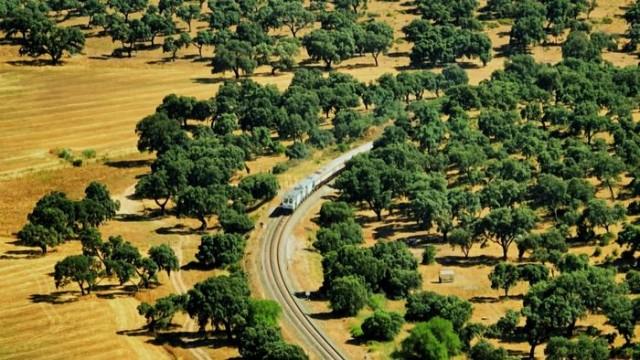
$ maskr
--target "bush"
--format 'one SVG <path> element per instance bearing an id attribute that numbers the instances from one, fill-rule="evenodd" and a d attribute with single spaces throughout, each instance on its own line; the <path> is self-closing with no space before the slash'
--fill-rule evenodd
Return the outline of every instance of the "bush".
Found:
<path id="1" fill-rule="evenodd" d="M 318 224 L 322 227 L 326 227 L 331 225 L 335 223 L 348 221 L 354 219 L 354 214 L 353 210 L 349 204 L 345 202 L 339 201 L 336 202 L 332 201 L 328 201 L 323 203 L 319 214 Z"/>
<path id="2" fill-rule="evenodd" d="M 469 353 L 469 360 L 505 360 L 509 359 L 507 351 L 503 348 L 496 348 L 492 345 L 486 341 L 482 340 L 472 347 Z"/>
<path id="3" fill-rule="evenodd" d="M 354 316 L 366 305 L 368 298 L 368 291 L 362 280 L 358 277 L 351 275 L 335 279 L 332 283 L 331 287 L 328 292 L 329 304 L 334 313 L 349 316 Z"/>
<path id="4" fill-rule="evenodd" d="M 640 293 L 640 271 L 632 270 L 630 270 L 625 276 L 625 280 L 628 286 L 630 292 L 636 294 L 636 293 Z"/>
<path id="5" fill-rule="evenodd" d="M 404 321 L 400 314 L 393 312 L 386 312 L 381 310 L 377 310 L 369 317 L 365 319 L 361 326 L 363 337 L 368 340 L 391 341 L 398 334 Z"/>
<path id="6" fill-rule="evenodd" d="M 276 175 L 279 174 L 281 174 L 287 171 L 289 168 L 288 164 L 284 163 L 277 163 L 272 169 L 272 173 Z"/>
<path id="7" fill-rule="evenodd" d="M 434 245 L 427 245 L 424 250 L 422 256 L 422 264 L 425 265 L 430 265 L 434 263 L 436 258 L 437 250 Z"/>
<path id="8" fill-rule="evenodd" d="M 299 142 L 295 142 L 295 143 L 288 147 L 285 152 L 285 155 L 291 159 L 304 159 L 310 156 L 310 150 L 308 146 L 303 143 Z"/>
<path id="9" fill-rule="evenodd" d="M 84 151 L 83 149 L 82 156 L 86 159 L 92 159 L 96 157 L 96 151 L 93 149 L 85 149 Z"/>
<path id="10" fill-rule="evenodd" d="M 592 253 L 592 257 L 600 257 L 602 254 L 602 248 L 599 246 L 597 246 L 594 250 L 593 255 Z"/>
<path id="11" fill-rule="evenodd" d="M 73 159 L 73 151 L 67 148 L 63 148 L 65 149 L 60 149 L 56 150 L 56 154 L 58 158 L 71 162 Z"/>
<path id="12" fill-rule="evenodd" d="M 83 164 L 83 160 L 81 159 L 73 159 L 72 164 L 75 167 L 81 167 Z"/>
<path id="13" fill-rule="evenodd" d="M 514 339 L 516 335 L 516 331 L 520 320 L 520 314 L 513 310 L 508 310 L 505 315 L 498 320 L 495 325 L 497 332 L 501 339 L 506 340 Z"/>
<path id="14" fill-rule="evenodd" d="M 345 152 L 349 150 L 349 145 L 345 143 L 339 143 L 337 146 L 337 151 L 341 152 L 341 153 Z"/>
<path id="15" fill-rule="evenodd" d="M 307 141 L 308 144 L 319 149 L 323 149 L 336 142 L 332 132 L 328 130 L 318 129 L 314 129 L 309 133 L 309 137 Z"/>
<path id="16" fill-rule="evenodd" d="M 254 223 L 246 214 L 237 212 L 237 211 L 231 209 L 227 209 L 220 214 L 219 219 L 220 224 L 223 229 L 225 233 L 235 233 L 242 234 L 248 232 L 254 228 Z"/>
<path id="17" fill-rule="evenodd" d="M 627 211 L 628 215 L 639 215 L 640 213 L 640 202 L 638 201 L 632 201 L 628 206 Z"/>

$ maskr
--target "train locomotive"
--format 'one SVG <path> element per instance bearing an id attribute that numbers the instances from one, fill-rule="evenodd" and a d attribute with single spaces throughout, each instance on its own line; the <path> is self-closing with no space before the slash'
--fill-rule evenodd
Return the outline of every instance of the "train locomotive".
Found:
<path id="1" fill-rule="evenodd" d="M 330 162 L 329 164 L 299 182 L 295 187 L 284 194 L 283 199 L 279 207 L 282 211 L 291 213 L 297 209 L 302 202 L 318 188 L 328 182 L 341 171 L 345 167 L 345 163 L 354 156 L 358 154 L 363 153 L 372 149 L 372 143 L 367 143 L 356 148 L 344 154 Z"/>

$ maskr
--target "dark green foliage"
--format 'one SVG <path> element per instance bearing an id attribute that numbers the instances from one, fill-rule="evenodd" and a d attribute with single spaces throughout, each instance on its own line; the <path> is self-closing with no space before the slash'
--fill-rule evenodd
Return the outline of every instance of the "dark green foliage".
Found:
<path id="1" fill-rule="evenodd" d="M 64 241 L 64 239 L 56 230 L 38 224 L 28 223 L 18 232 L 17 236 L 22 245 L 37 247 L 41 249 L 44 256 L 49 248 L 55 247 Z M 60 210 L 51 210 L 55 212 Z"/>
<path id="2" fill-rule="evenodd" d="M 569 359 L 573 358 L 578 359 L 585 359 L 602 360 L 609 359 L 609 350 L 608 345 L 605 339 L 599 338 L 592 339 L 582 335 L 578 339 L 573 341 L 563 337 L 555 337 L 551 338 L 545 349 L 545 354 L 547 359 L 554 360 Z"/>
<path id="3" fill-rule="evenodd" d="M 512 310 L 508 310 L 505 315 L 498 320 L 494 326 L 501 340 L 510 340 L 516 338 L 516 333 L 520 320 L 520 313 L 516 311 Z"/>
<path id="4" fill-rule="evenodd" d="M 219 220 L 221 226 L 226 233 L 232 233 L 243 234 L 248 232 L 254 228 L 254 221 L 245 214 L 232 209 L 225 209 L 220 213 Z"/>
<path id="5" fill-rule="evenodd" d="M 491 282 L 491 289 L 503 289 L 506 297 L 508 296 L 509 289 L 516 285 L 516 284 L 520 278 L 520 274 L 519 269 L 514 265 L 506 262 L 502 262 L 497 264 L 489 275 L 489 279 Z"/>
<path id="6" fill-rule="evenodd" d="M 387 312 L 380 310 L 376 310 L 372 315 L 364 320 L 361 326 L 364 338 L 369 340 L 388 341 L 393 340 L 394 338 L 399 332 L 404 321 L 400 314 L 393 312 Z"/>
<path id="7" fill-rule="evenodd" d="M 351 220 L 354 220 L 354 211 L 352 207 L 348 204 L 344 202 L 340 201 L 327 201 L 322 204 L 319 214 L 318 223 L 321 227 L 327 227 L 335 223 L 344 222 Z"/>
<path id="8" fill-rule="evenodd" d="M 164 270 L 170 277 L 171 271 L 175 271 L 179 270 L 179 260 L 170 246 L 166 244 L 163 244 L 150 248 L 148 252 L 149 257 L 157 266 L 159 270 Z"/>
<path id="9" fill-rule="evenodd" d="M 188 140 L 184 131 L 180 128 L 180 124 L 167 116 L 165 112 L 160 112 L 143 118 L 136 126 L 136 133 L 138 136 L 138 142 L 137 146 L 139 151 L 146 151 L 162 153 L 174 146 L 180 146 L 185 144 Z"/>
<path id="10" fill-rule="evenodd" d="M 444 319 L 437 317 L 425 323 L 421 323 L 415 326 L 411 331 L 409 336 L 402 343 L 400 353 L 403 359 L 412 359 L 444 360 L 454 356 L 460 352 L 462 344 L 451 323 Z"/>
<path id="11" fill-rule="evenodd" d="M 186 296 L 182 295 L 171 294 L 167 296 L 160 298 L 152 305 L 145 302 L 141 303 L 137 308 L 139 314 L 145 318 L 147 322 L 147 328 L 152 331 L 169 328 L 171 326 L 173 317 L 176 312 L 183 310 L 185 304 L 187 299 Z"/>
<path id="12" fill-rule="evenodd" d="M 315 248 L 322 253 L 326 253 L 330 251 L 336 251 L 341 247 L 347 245 L 356 245 L 363 242 L 362 230 L 360 225 L 351 220 L 331 224 L 329 227 L 324 227 L 319 230 L 316 235 L 316 240 L 313 244 L 314 248 Z"/>
<path id="13" fill-rule="evenodd" d="M 242 235 L 230 233 L 217 233 L 209 235 L 205 235 L 201 238 L 201 242 L 195 255 L 200 264 L 207 267 L 223 267 L 234 263 L 240 260 L 243 255 L 246 241 Z"/>
<path id="14" fill-rule="evenodd" d="M 54 271 L 54 277 L 56 288 L 63 287 L 72 282 L 77 283 L 80 289 L 82 295 L 90 293 L 98 278 L 99 274 L 99 267 L 97 262 L 93 257 L 82 255 L 71 255 L 56 263 Z"/>
<path id="15" fill-rule="evenodd" d="M 291 159 L 304 159 L 310 156 L 310 150 L 308 146 L 303 143 L 299 142 L 295 142 L 290 146 L 286 148 L 285 155 Z"/>
<path id="16" fill-rule="evenodd" d="M 625 276 L 625 280 L 630 292 L 636 294 L 636 293 L 640 293 L 640 271 L 633 270 L 629 270 Z"/>
<path id="17" fill-rule="evenodd" d="M 249 288 L 245 278 L 237 274 L 229 276 L 222 276 L 212 277 L 202 282 L 196 284 L 193 289 L 189 290 L 188 295 L 189 299 L 185 308 L 190 317 L 195 318 L 201 330 L 205 330 L 210 323 L 216 329 L 223 327 L 230 341 L 235 333 L 236 334 L 240 327 L 244 325 L 250 312 Z"/>
<path id="18" fill-rule="evenodd" d="M 279 184 L 277 179 L 273 174 L 265 173 L 261 173 L 247 176 L 243 178 L 238 185 L 238 188 L 248 193 L 257 203 L 269 201 L 276 196 L 279 189 Z"/>
<path id="19" fill-rule="evenodd" d="M 405 318 L 410 321 L 428 321 L 435 317 L 440 317 L 448 320 L 452 322 L 456 329 L 460 329 L 470 319 L 472 311 L 472 304 L 455 296 L 445 296 L 429 291 L 422 291 L 411 294 L 407 299 Z"/>
<path id="20" fill-rule="evenodd" d="M 471 348 L 469 352 L 469 356 L 470 360 L 506 360 L 510 359 L 506 350 L 502 347 L 496 348 L 488 342 L 483 340 L 476 344 Z"/>
<path id="21" fill-rule="evenodd" d="M 225 206 L 226 202 L 225 196 L 216 189 L 210 188 L 187 186 L 177 195 L 176 210 L 179 214 L 196 218 L 201 222 L 201 229 L 203 230 L 207 228 L 207 219 L 212 215 L 221 211 L 221 209 Z"/>
<path id="22" fill-rule="evenodd" d="M 356 49 L 356 44 L 352 32 L 345 30 L 333 30 L 317 29 L 308 34 L 303 38 L 302 43 L 313 60 L 317 61 L 322 60 L 325 64 L 327 69 L 331 68 L 333 64 L 337 64 L 344 60 L 354 56 Z"/>
<path id="23" fill-rule="evenodd" d="M 60 27 L 53 25 L 47 25 L 34 29 L 29 33 L 19 51 L 21 55 L 26 55 L 34 57 L 38 57 L 45 54 L 51 58 L 52 64 L 57 65 L 60 61 L 64 53 L 75 54 L 81 52 L 84 47 L 85 41 L 85 36 L 78 28 L 70 27 Z"/>
<path id="24" fill-rule="evenodd" d="M 356 315 L 366 304 L 368 299 L 368 291 L 366 286 L 360 278 L 356 276 L 344 276 L 333 280 L 331 286 L 328 290 L 329 305 L 334 313 L 341 315 L 352 316 Z"/>
<path id="25" fill-rule="evenodd" d="M 431 265 L 436 262 L 435 261 L 437 253 L 437 248 L 436 250 L 435 246 L 429 244 L 425 247 L 423 251 L 421 263 L 424 265 Z"/>

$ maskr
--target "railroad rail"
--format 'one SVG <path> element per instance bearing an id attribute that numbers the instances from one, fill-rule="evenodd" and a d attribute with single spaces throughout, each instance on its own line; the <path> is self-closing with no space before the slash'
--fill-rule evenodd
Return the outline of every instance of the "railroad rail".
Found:
<path id="1" fill-rule="evenodd" d="M 289 259 L 288 252 L 289 240 L 292 239 L 292 230 L 302 214 L 309 211 L 310 206 L 313 205 L 312 199 L 329 192 L 327 182 L 344 168 L 344 164 L 355 155 L 372 149 L 372 143 L 366 143 L 336 158 L 323 168 L 323 181 L 318 184 L 310 195 L 290 214 L 283 214 L 276 209 L 267 222 L 262 240 L 261 255 L 260 259 L 261 265 L 260 278 L 266 292 L 267 296 L 278 302 L 282 307 L 285 320 L 304 344 L 307 351 L 311 352 L 319 359 L 348 359 L 344 354 L 322 330 L 314 319 L 310 317 L 300 299 L 295 294 L 300 290 L 293 287 L 288 268 Z M 330 172 L 330 176 L 324 176 L 326 171 Z"/>

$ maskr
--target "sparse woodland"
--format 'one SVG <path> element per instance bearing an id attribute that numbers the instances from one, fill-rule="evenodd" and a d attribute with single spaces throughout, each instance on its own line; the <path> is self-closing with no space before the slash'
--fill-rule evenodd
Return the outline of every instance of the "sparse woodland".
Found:
<path id="1" fill-rule="evenodd" d="M 223 338 L 235 345 L 244 359 L 306 359 L 304 349 L 284 341 L 279 325 L 279 304 L 253 298 L 241 262 L 255 220 L 254 211 L 275 198 L 280 188 L 277 175 L 321 149 L 345 150 L 373 127 L 385 127 L 371 152 L 351 159 L 333 184 L 338 198 L 322 203 L 312 246 L 322 257 L 323 284 L 314 295 L 327 302 L 335 317 L 355 317 L 378 296 L 403 302 L 402 312 L 377 307 L 351 334 L 359 344 L 394 342 L 393 357 L 404 359 L 448 359 L 462 354 L 471 359 L 509 359 L 511 355 L 496 342 L 528 343 L 530 359 L 541 346 L 550 359 L 638 358 L 635 330 L 640 318 L 640 275 L 636 251 L 640 246 L 640 134 L 636 119 L 640 89 L 640 71 L 637 66 L 619 67 L 603 60 L 602 52 L 635 52 L 640 38 L 640 2 L 629 4 L 624 17 L 629 29 L 623 37 L 592 30 L 590 15 L 597 5 L 595 0 L 489 0 L 483 8 L 476 0 L 416 0 L 407 10 L 418 17 L 402 28 L 403 40 L 412 44 L 409 70 L 382 74 L 368 84 L 333 69 L 344 60 L 368 55 L 376 66 L 394 43 L 394 30 L 381 20 L 362 20 L 367 1 L 210 0 L 204 1 L 161 0 L 153 5 L 144 0 L 94 0 L 41 1 L 0 0 L 0 28 L 8 40 L 20 44 L 20 54 L 36 57 L 48 55 L 54 65 L 83 50 L 85 29 L 98 28 L 115 43 L 114 56 L 129 57 L 156 45 L 174 62 L 184 47 L 195 46 L 201 58 L 210 55 L 212 71 L 234 73 L 208 100 L 168 93 L 154 111 L 137 123 L 138 151 L 155 154 L 148 173 L 138 179 L 134 196 L 155 202 L 152 214 L 196 219 L 201 242 L 193 261 L 199 269 L 223 272 L 200 282 L 183 294 L 171 294 L 137 306 L 149 332 L 158 337 L 171 333 L 174 314 L 185 313 L 198 324 L 198 336 Z M 168 244 L 148 248 L 147 256 L 119 235 L 103 239 L 97 227 L 116 217 L 119 206 L 104 185 L 93 182 L 79 201 L 57 191 L 41 198 L 16 236 L 21 244 L 47 251 L 73 239 L 82 242 L 82 253 L 64 258 L 53 268 L 56 288 L 76 283 L 81 295 L 100 290 L 100 281 L 112 282 L 133 292 L 159 285 L 157 273 L 180 271 L 179 259 Z M 365 247 L 362 226 L 397 213 L 438 238 L 435 242 L 459 249 L 464 262 L 482 254 L 485 244 L 499 245 L 501 252 L 489 275 L 491 288 L 503 294 L 497 301 L 520 295 L 522 303 L 490 327 L 471 321 L 474 308 L 470 299 L 440 294 L 422 279 L 419 269 L 438 260 L 433 246 L 427 245 L 421 263 L 404 242 L 383 240 Z M 505 56 L 505 66 L 477 85 L 470 85 L 463 58 L 484 66 L 496 56 Z M 294 77 L 286 89 L 259 84 L 248 77 L 261 65 L 270 65 L 272 72 L 291 71 Z M 508 45 L 496 50 L 483 30 L 488 19 L 511 22 Z M 571 252 L 572 247 L 590 245 L 597 251 L 614 241 L 625 250 L 597 261 Z M 538 44 L 561 46 L 563 59 L 556 65 L 537 61 L 528 51 Z M 267 172 L 252 173 L 246 162 L 283 153 L 290 159 Z M 577 326 L 578 321 L 595 314 L 604 316 L 615 332 Z M 89 23 L 69 28 L 59 24 L 73 17 L 87 17 Z M 193 22 L 205 21 L 209 28 L 193 34 Z M 525 293 L 512 293 L 517 284 L 527 284 Z M 300 49 L 304 48 L 309 58 L 300 63 Z M 358 216 L 364 210 L 374 212 L 374 218 Z"/>

